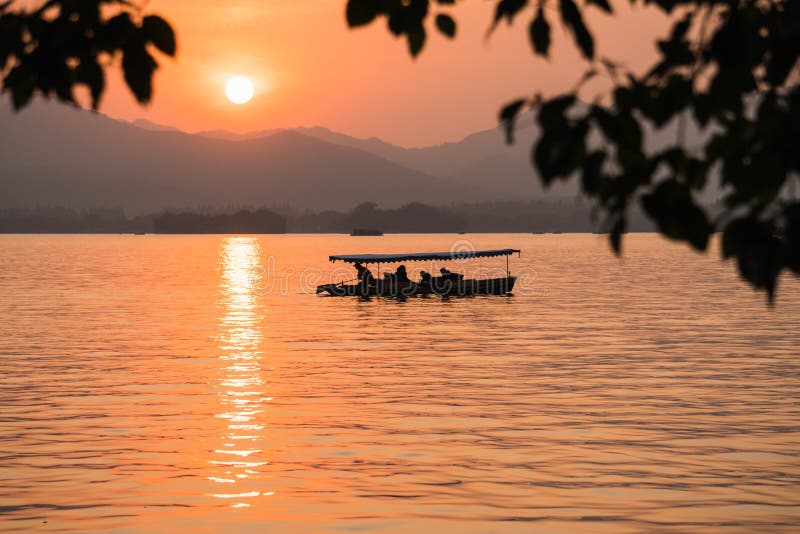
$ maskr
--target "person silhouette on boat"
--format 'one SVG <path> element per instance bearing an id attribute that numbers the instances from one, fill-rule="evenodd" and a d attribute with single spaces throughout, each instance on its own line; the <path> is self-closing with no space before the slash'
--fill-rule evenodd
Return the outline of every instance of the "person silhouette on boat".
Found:
<path id="1" fill-rule="evenodd" d="M 420 272 L 420 284 L 429 286 L 431 283 L 432 278 L 431 274 L 423 270 L 423 271 Z"/>
<path id="2" fill-rule="evenodd" d="M 440 269 L 441 277 L 438 281 L 445 287 L 451 287 L 455 284 L 459 283 L 463 277 L 463 275 L 451 271 L 443 267 Z"/>
<path id="3" fill-rule="evenodd" d="M 410 282 L 405 265 L 400 265 L 397 270 L 395 274 L 395 278 L 397 282 L 403 283 Z"/>
<path id="4" fill-rule="evenodd" d="M 358 273 L 358 278 L 361 283 L 366 286 L 374 285 L 374 278 L 370 270 L 362 265 L 360 262 L 355 262 L 354 266 Z"/>

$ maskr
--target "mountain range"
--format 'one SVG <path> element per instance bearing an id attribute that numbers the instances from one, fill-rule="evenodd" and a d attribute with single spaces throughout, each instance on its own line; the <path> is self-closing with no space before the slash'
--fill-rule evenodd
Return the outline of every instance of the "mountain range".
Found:
<path id="1" fill-rule="evenodd" d="M 120 207 L 133 214 L 168 208 L 244 205 L 290 205 L 303 209 L 347 209 L 368 200 L 390 208 L 414 201 L 432 204 L 494 200 L 542 199 L 545 195 L 530 165 L 528 156 L 534 131 L 524 131 L 515 145 L 507 147 L 499 129 L 477 132 L 460 141 L 422 148 L 403 148 L 374 138 L 360 139 L 320 127 L 264 130 L 241 135 L 223 131 L 188 133 L 140 119 L 132 123 L 46 101 L 38 101 L 17 114 L 0 104 L 0 208 L 11 208 L 56 205 L 79 208 Z M 573 197 L 577 191 L 564 187 L 546 192 L 548 198 Z"/>

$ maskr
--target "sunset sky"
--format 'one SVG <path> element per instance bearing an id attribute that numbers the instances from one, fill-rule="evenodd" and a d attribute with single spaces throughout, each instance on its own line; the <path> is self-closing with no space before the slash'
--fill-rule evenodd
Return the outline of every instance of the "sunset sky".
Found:
<path id="1" fill-rule="evenodd" d="M 117 73 L 112 78 L 100 110 L 111 116 L 130 120 L 141 118 L 191 131 L 222 129 L 240 132 L 292 126 L 323 126 L 359 137 L 375 136 L 406 146 L 419 146 L 460 139 L 467 134 L 494 126 L 499 107 L 511 98 L 540 91 L 548 95 L 571 86 L 587 66 L 559 25 L 553 24 L 554 51 L 549 61 L 534 57 L 527 41 L 527 26 L 533 12 L 527 11 L 512 28 L 500 27 L 490 39 L 484 38 L 495 2 L 466 1 L 450 11 L 459 23 L 458 36 L 453 43 L 429 28 L 429 38 L 421 57 L 411 60 L 404 41 L 390 36 L 383 21 L 364 29 L 348 30 L 344 18 L 345 0 L 231 0 L 225 3 L 208 0 L 153 0 L 146 11 L 164 16 L 176 29 L 179 41 L 178 59 L 160 58 L 162 66 L 155 77 L 155 100 L 145 109 L 136 104 Z M 653 9 L 639 8 L 631 11 L 627 2 L 614 2 L 622 15 L 609 18 L 590 8 L 589 25 L 596 33 L 600 55 L 623 60 L 639 70 L 654 60 L 654 39 L 665 34 L 665 19 Z M 252 79 L 256 94 L 248 104 L 237 106 L 225 99 L 224 83 L 235 74 Z M 597 81 L 587 95 L 601 88 Z M 557 23 L 557 14 L 553 11 L 550 22 Z"/>

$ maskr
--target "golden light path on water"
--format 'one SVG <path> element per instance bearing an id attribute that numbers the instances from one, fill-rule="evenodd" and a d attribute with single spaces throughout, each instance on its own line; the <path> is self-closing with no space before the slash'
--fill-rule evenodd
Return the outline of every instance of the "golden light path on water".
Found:
<path id="1" fill-rule="evenodd" d="M 269 463 L 263 458 L 264 425 L 258 417 L 264 412 L 265 404 L 272 400 L 267 394 L 268 383 L 262 375 L 262 359 L 264 355 L 260 348 L 263 338 L 259 325 L 263 317 L 263 303 L 256 291 L 259 279 L 262 275 L 263 256 L 260 244 L 256 238 L 228 238 L 220 244 L 220 306 L 222 311 L 219 323 L 221 332 L 218 340 L 220 360 L 225 364 L 218 379 L 219 398 L 222 411 L 216 416 L 227 422 L 226 432 L 221 437 L 221 446 L 213 451 L 215 456 L 209 462 L 220 473 L 206 477 L 220 487 L 211 494 L 217 498 L 229 500 L 234 508 L 249 507 L 248 499 L 274 494 L 260 486 L 260 468 Z"/>

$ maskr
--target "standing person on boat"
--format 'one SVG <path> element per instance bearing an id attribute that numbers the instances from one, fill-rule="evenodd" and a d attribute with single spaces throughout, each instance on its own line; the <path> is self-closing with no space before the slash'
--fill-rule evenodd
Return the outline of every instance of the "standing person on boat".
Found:
<path id="1" fill-rule="evenodd" d="M 363 266 L 360 262 L 355 262 L 354 266 L 358 273 L 359 282 L 366 286 L 374 285 L 374 278 L 370 270 Z"/>

